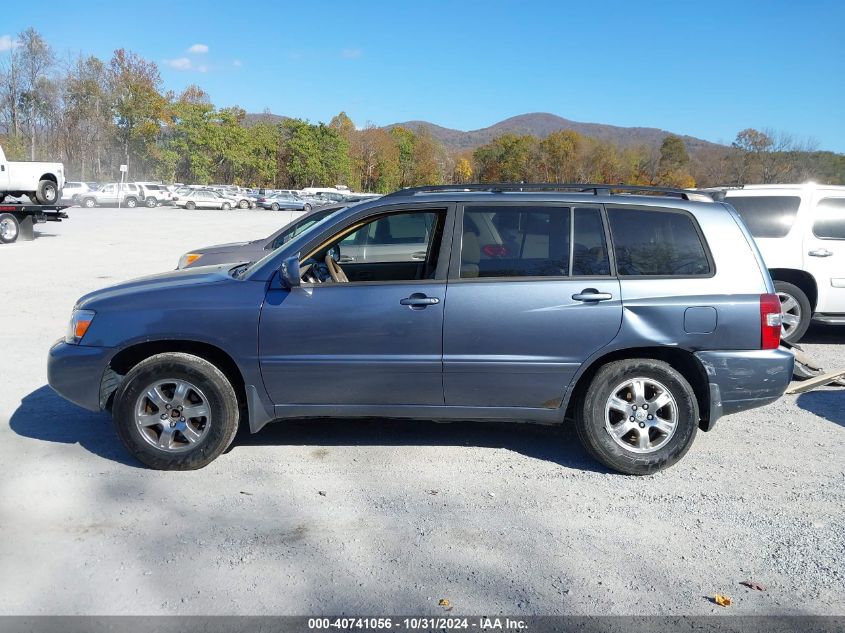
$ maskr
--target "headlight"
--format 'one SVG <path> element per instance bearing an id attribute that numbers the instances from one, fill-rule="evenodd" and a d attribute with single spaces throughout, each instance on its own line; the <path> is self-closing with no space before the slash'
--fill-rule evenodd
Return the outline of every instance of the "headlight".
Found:
<path id="1" fill-rule="evenodd" d="M 79 344 L 87 331 L 95 315 L 95 311 L 87 310 L 74 309 L 70 320 L 65 338 L 65 342 L 69 344 Z"/>
<path id="2" fill-rule="evenodd" d="M 177 268 L 182 269 L 192 264 L 202 257 L 202 254 L 192 253 L 186 253 L 179 260 Z"/>

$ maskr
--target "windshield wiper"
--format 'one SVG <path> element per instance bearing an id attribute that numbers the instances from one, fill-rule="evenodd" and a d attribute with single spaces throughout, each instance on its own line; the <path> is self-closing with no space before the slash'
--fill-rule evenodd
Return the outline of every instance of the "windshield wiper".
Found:
<path id="1" fill-rule="evenodd" d="M 246 263 L 239 265 L 230 270 L 230 273 L 234 279 L 239 279 L 243 274 L 254 262 L 251 261 Z"/>

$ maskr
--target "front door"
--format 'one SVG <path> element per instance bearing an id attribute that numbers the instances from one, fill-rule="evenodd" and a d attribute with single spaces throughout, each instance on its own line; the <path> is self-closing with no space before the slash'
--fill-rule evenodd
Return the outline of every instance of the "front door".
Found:
<path id="1" fill-rule="evenodd" d="M 575 372 L 584 360 L 613 339 L 621 326 L 622 310 L 618 280 L 612 276 L 601 208 L 538 204 L 523 205 L 506 204 L 465 207 L 459 220 L 460 250 L 455 245 L 449 273 L 448 306 L 444 326 L 444 387 L 446 405 L 481 407 L 519 407 L 557 409 Z"/>
<path id="2" fill-rule="evenodd" d="M 818 290 L 816 312 L 824 314 L 845 314 L 845 196 L 838 197 L 820 191 L 814 200 L 811 215 L 811 228 L 805 232 L 804 247 L 804 268 L 816 279 Z"/>
<path id="3" fill-rule="evenodd" d="M 387 217 L 383 215 L 341 231 L 318 251 L 302 261 L 304 284 L 289 290 L 275 281 L 268 292 L 261 316 L 259 340 L 260 365 L 266 388 L 276 405 L 442 405 L 442 333 L 446 295 L 445 264 L 439 279 L 437 263 L 440 258 L 445 211 L 424 210 L 390 214 L 410 216 L 404 219 L 418 228 L 426 256 L 421 260 L 410 260 L 402 243 L 391 258 L 381 251 L 378 261 L 370 261 L 356 248 L 354 263 L 345 263 L 344 243 L 354 244 L 362 231 L 369 235 L 373 225 Z M 333 257 L 348 281 L 334 281 L 325 256 Z M 393 239 L 388 230 L 380 232 L 385 241 Z"/>

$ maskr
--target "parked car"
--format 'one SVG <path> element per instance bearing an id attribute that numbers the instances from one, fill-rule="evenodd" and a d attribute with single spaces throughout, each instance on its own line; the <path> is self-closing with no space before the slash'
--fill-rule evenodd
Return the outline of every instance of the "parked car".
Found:
<path id="1" fill-rule="evenodd" d="M 183 195 L 179 195 L 173 205 L 190 210 L 195 209 L 215 209 L 228 210 L 234 207 L 234 201 L 211 190 L 207 189 L 192 189 Z"/>
<path id="2" fill-rule="evenodd" d="M 60 201 L 64 203 L 76 203 L 80 194 L 84 194 L 90 191 L 90 187 L 85 182 L 66 182 L 61 191 Z"/>
<path id="3" fill-rule="evenodd" d="M 279 193 L 268 196 L 260 197 L 256 201 L 256 205 L 264 209 L 276 211 L 283 209 L 304 210 L 306 213 L 311 211 L 314 205 L 312 203 L 292 194 Z"/>
<path id="4" fill-rule="evenodd" d="M 142 192 L 138 185 L 131 183 L 110 183 L 102 186 L 98 191 L 89 191 L 83 194 L 77 196 L 78 203 L 83 207 L 92 208 L 96 206 L 115 206 L 119 205 L 128 208 L 136 208 L 142 199 Z"/>
<path id="5" fill-rule="evenodd" d="M 781 338 L 788 343 L 798 343 L 813 320 L 823 323 L 845 325 L 845 187 L 809 184 L 797 185 L 747 185 L 743 187 L 716 189 L 741 215 L 755 239 L 772 278 L 782 307 L 783 329 Z"/>
<path id="6" fill-rule="evenodd" d="M 162 469 L 196 469 L 209 463 L 228 447 L 241 423 L 255 433 L 272 420 L 345 416 L 562 423 L 571 417 L 587 450 L 606 466 L 627 474 L 651 474 L 676 462 L 689 450 L 698 430 L 710 431 L 721 416 L 770 403 L 780 397 L 792 377 L 793 354 L 779 349 L 780 307 L 770 276 L 744 224 L 732 208 L 693 191 L 647 189 L 648 195 L 616 195 L 603 185 L 551 191 L 529 186 L 471 186 L 412 188 L 346 208 L 313 225 L 254 263 L 202 266 L 130 281 L 85 295 L 75 304 L 67 335 L 49 350 L 48 382 L 62 396 L 90 410 L 110 409 L 125 448 L 145 465 Z M 376 255 L 344 262 L 345 244 L 357 245 L 361 233 L 379 247 Z M 643 192 L 643 187 L 614 186 L 614 191 Z M 407 259 L 408 243 L 424 256 Z"/>
<path id="7" fill-rule="evenodd" d="M 7 196 L 16 198 L 25 195 L 34 203 L 45 205 L 56 204 L 60 198 L 60 193 L 65 183 L 64 167 L 62 163 L 54 162 L 19 161 L 9 161 L 6 157 L 2 147 L 0 147 L 0 203 Z"/>
<path id="8" fill-rule="evenodd" d="M 340 204 L 321 208 L 302 215 L 266 238 L 245 242 L 222 244 L 197 249 L 187 252 L 180 257 L 177 267 L 179 269 L 225 263 L 236 263 L 256 261 L 282 245 L 317 222 L 322 220 L 345 206 Z"/>
<path id="9" fill-rule="evenodd" d="M 148 208 L 153 208 L 163 204 L 172 204 L 174 196 L 164 185 L 156 183 L 145 183 L 136 183 L 139 188 L 143 202 Z"/>

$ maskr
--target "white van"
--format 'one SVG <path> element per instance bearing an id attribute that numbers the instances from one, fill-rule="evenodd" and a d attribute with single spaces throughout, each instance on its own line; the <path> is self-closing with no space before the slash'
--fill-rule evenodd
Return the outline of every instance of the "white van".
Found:
<path id="1" fill-rule="evenodd" d="M 809 183 L 778 185 L 747 185 L 735 188 L 720 188 L 724 193 L 724 199 L 740 213 L 755 239 L 773 279 L 782 304 L 783 322 L 782 339 L 789 343 L 797 343 L 805 333 L 811 321 L 845 325 L 845 187 Z"/>

